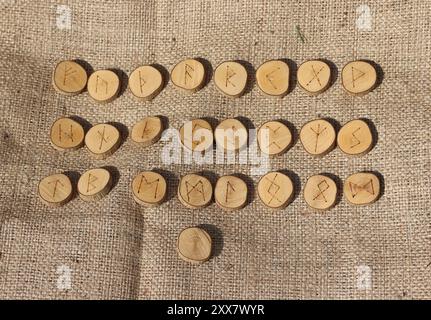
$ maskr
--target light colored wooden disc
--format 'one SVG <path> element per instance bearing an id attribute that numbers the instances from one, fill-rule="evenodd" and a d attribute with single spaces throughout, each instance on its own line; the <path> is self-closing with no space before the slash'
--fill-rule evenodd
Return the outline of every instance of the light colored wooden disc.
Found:
<path id="1" fill-rule="evenodd" d="M 198 264 L 207 261 L 211 257 L 212 245 L 212 239 L 206 231 L 201 228 L 195 227 L 191 227 L 183 230 L 180 232 L 177 242 L 177 251 L 180 258 L 187 262 Z"/>
<path id="2" fill-rule="evenodd" d="M 62 61 L 56 65 L 53 74 L 53 80 L 52 78 L 53 85 L 57 92 L 61 93 L 65 95 L 75 95 L 81 93 L 85 88 L 87 84 L 87 74 L 85 70 L 81 65 L 74 61 L 69 60 L 65 61 Z"/>
<path id="3" fill-rule="evenodd" d="M 167 192 L 167 186 L 166 181 L 163 176 L 155 172 L 149 171 L 139 173 L 133 180 L 132 183 L 132 194 L 135 201 L 140 204 L 151 207 L 159 205 L 165 200 Z"/>
<path id="4" fill-rule="evenodd" d="M 325 120 L 321 119 L 316 119 L 305 124 L 302 128 L 300 132 L 300 140 L 304 148 L 309 154 L 317 156 L 322 156 L 326 154 L 332 150 L 335 145 L 336 139 L 336 133 L 334 128 L 331 123 Z"/>
<path id="5" fill-rule="evenodd" d="M 180 62 L 172 69 L 171 74 L 171 80 L 173 84 L 177 87 L 187 91 L 195 92 L 202 88 L 205 82 L 205 70 L 204 66 L 200 61 L 193 59 L 187 59 Z"/>
<path id="6" fill-rule="evenodd" d="M 116 73 L 110 70 L 99 70 L 92 73 L 89 78 L 87 88 L 89 95 L 97 102 L 102 103 L 106 103 L 111 101 L 115 99 L 119 93 L 120 87 L 120 80 Z"/>
<path id="7" fill-rule="evenodd" d="M 117 150 L 120 144 L 120 132 L 113 126 L 109 124 L 98 124 L 89 129 L 85 137 L 85 144 L 88 149 L 91 153 L 96 159 L 103 159 L 107 157 L 113 153 Z"/>
<path id="8" fill-rule="evenodd" d="M 199 152 L 207 150 L 212 147 L 214 138 L 213 133 L 212 127 L 206 120 L 200 119 L 195 119 L 188 122 L 180 128 L 180 140 L 183 146 L 190 150 L 194 151 Z"/>
<path id="9" fill-rule="evenodd" d="M 326 176 L 322 175 L 316 175 L 309 178 L 306 183 L 304 189 L 304 197 L 306 202 L 311 208 L 319 210 L 326 210 L 330 208 L 335 205 L 337 194 L 337 187 L 335 182 L 330 178 Z"/>
<path id="10" fill-rule="evenodd" d="M 289 80 L 290 70 L 288 64 L 282 61 L 278 60 L 272 60 L 264 63 L 257 69 L 256 73 L 256 77 L 257 83 L 262 92 L 270 96 L 276 96 L 281 97 L 288 93 L 289 85 Z"/>
<path id="11" fill-rule="evenodd" d="M 206 178 L 200 175 L 194 174 L 189 174 L 181 178 L 178 189 L 178 197 L 181 203 L 182 203 L 187 207 L 193 209 L 201 208 L 207 206 L 212 201 L 213 190 L 211 182 Z"/>
<path id="12" fill-rule="evenodd" d="M 361 155 L 366 153 L 372 148 L 373 140 L 371 129 L 365 121 L 358 119 L 347 122 L 341 129 L 338 134 L 337 141 L 339 148 L 345 153 L 351 155 Z"/>
<path id="13" fill-rule="evenodd" d="M 85 133 L 83 127 L 77 122 L 69 118 L 58 118 L 54 123 L 51 128 L 50 133 L 50 137 L 51 145 L 56 149 L 61 151 L 68 150 L 75 150 L 79 148 L 83 145 Z"/>
<path id="14" fill-rule="evenodd" d="M 299 85 L 308 93 L 312 95 L 318 94 L 324 91 L 329 87 L 330 81 L 331 72 L 330 68 L 328 64 L 322 61 L 318 60 L 311 60 L 305 62 L 298 67 L 297 77 Z"/>
<path id="15" fill-rule="evenodd" d="M 350 176 L 345 180 L 344 187 L 344 194 L 347 200 L 351 203 L 355 205 L 364 205 L 369 204 L 374 202 L 378 199 L 380 192 L 380 182 L 377 176 L 371 173 L 357 173 Z"/>
<path id="16" fill-rule="evenodd" d="M 228 151 L 235 151 L 240 149 L 247 145 L 248 133 L 246 127 L 237 119 L 230 118 L 223 121 L 216 127 L 214 136 L 216 141 L 217 145 L 224 149 Z"/>
<path id="17" fill-rule="evenodd" d="M 228 61 L 220 64 L 216 69 L 214 75 L 214 80 L 216 85 L 219 90 L 228 96 L 233 97 L 238 97 L 242 95 L 246 87 L 247 81 L 248 76 L 245 67 L 241 64 L 237 62 L 232 61 Z"/>
<path id="18" fill-rule="evenodd" d="M 345 90 L 349 93 L 353 95 L 362 95 L 367 93 L 373 89 L 376 84 L 377 80 L 377 74 L 376 70 L 373 65 L 367 62 L 363 61 L 353 61 L 345 65 L 343 69 L 341 74 L 342 78 L 342 84 Z"/>
<path id="19" fill-rule="evenodd" d="M 269 207 L 275 209 L 281 209 L 285 207 L 290 203 L 293 198 L 294 190 L 293 184 L 291 180 L 288 176 L 283 174 L 279 172 L 270 172 L 262 177 L 259 182 L 257 189 L 259 197 L 264 204 Z"/>
<path id="20" fill-rule="evenodd" d="M 136 68 L 130 75 L 128 83 L 131 93 L 137 98 L 141 100 L 150 100 L 160 93 L 163 87 L 163 79 L 162 75 L 159 70 L 149 65 L 146 65 Z"/>
<path id="21" fill-rule="evenodd" d="M 286 151 L 292 142 L 292 135 L 290 129 L 286 125 L 279 121 L 270 121 L 265 123 L 259 128 L 257 138 L 258 143 L 260 148 L 263 153 L 271 155 L 275 155 L 280 154 Z"/>
<path id="22" fill-rule="evenodd" d="M 38 188 L 38 192 L 41 200 L 46 204 L 50 206 L 57 207 L 65 204 L 72 198 L 73 192 L 72 184 L 70 180 L 66 175 L 62 174 L 56 174 L 45 177 L 39 183 Z"/>
<path id="23" fill-rule="evenodd" d="M 112 180 L 111 175 L 109 171 L 103 168 L 97 168 L 95 169 L 91 169 L 82 174 L 78 181 L 78 192 L 81 198 L 86 201 L 94 201 L 99 200 L 109 193 L 112 185 Z"/>
<path id="24" fill-rule="evenodd" d="M 223 209 L 229 211 L 243 208 L 246 204 L 247 200 L 248 189 L 246 183 L 241 179 L 235 176 L 227 175 L 219 178 L 216 184 L 215 189 L 215 200 L 217 204 Z"/>
<path id="25" fill-rule="evenodd" d="M 145 118 L 134 125 L 131 132 L 131 140 L 143 146 L 148 146 L 158 142 L 163 132 L 163 125 L 162 121 L 159 117 L 155 116 L 151 116 Z"/>

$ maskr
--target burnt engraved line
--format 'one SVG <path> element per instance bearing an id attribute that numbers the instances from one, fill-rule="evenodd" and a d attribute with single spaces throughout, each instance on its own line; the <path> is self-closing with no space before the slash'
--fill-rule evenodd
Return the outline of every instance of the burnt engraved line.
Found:
<path id="1" fill-rule="evenodd" d="M 98 133 L 100 137 L 100 141 L 99 150 L 101 150 L 103 143 L 103 142 L 108 143 L 109 136 L 105 137 L 105 127 L 104 125 L 103 130 L 101 134 L 100 131 L 97 131 L 97 133 Z"/>
<path id="2" fill-rule="evenodd" d="M 64 70 L 63 85 L 66 85 L 67 78 L 72 74 L 77 72 L 76 71 L 73 67 L 69 67 L 68 69 L 68 65 L 69 64 L 65 63 Z"/>
<path id="3" fill-rule="evenodd" d="M 276 67 L 276 69 L 272 71 L 265 76 L 270 83 L 271 83 L 272 87 L 276 90 L 278 89 L 274 83 L 273 82 L 274 79 L 273 74 L 279 70 L 280 70 L 280 67 Z"/>
<path id="4" fill-rule="evenodd" d="M 185 64 L 184 77 L 184 84 L 187 85 L 187 77 L 189 77 L 192 81 L 193 79 L 193 77 L 191 73 L 189 73 L 191 72 L 189 71 L 194 72 L 194 68 L 187 64 Z"/>
<path id="5" fill-rule="evenodd" d="M 142 133 L 141 139 L 144 139 L 144 137 L 147 131 L 148 120 L 146 119 L 145 118 L 145 123 Z"/>
<path id="6" fill-rule="evenodd" d="M 351 68 L 352 72 L 352 85 L 354 89 L 355 87 L 355 81 L 364 76 L 366 73 L 352 66 Z M 359 76 L 355 78 L 354 73 L 355 75 L 355 70 L 361 74 Z"/>
<path id="7" fill-rule="evenodd" d="M 185 182 L 186 186 L 186 192 L 188 200 L 189 203 L 190 201 L 190 195 L 193 191 L 197 191 L 198 192 L 202 195 L 203 201 L 205 201 L 204 186 L 202 181 L 200 180 L 194 185 L 191 184 L 191 183 L 187 181 Z M 188 188 L 191 187 L 191 189 Z M 197 187 L 199 186 L 200 188 Z"/>
<path id="8" fill-rule="evenodd" d="M 87 189 L 87 193 L 95 189 L 96 187 L 97 189 L 97 185 L 94 185 L 94 183 L 97 179 L 98 181 L 98 177 L 90 173 L 88 174 Z M 91 185 L 91 190 L 90 188 Z M 93 180 L 92 178 L 93 176 Z"/>
<path id="9" fill-rule="evenodd" d="M 310 128 L 316 135 L 315 148 L 314 152 L 317 152 L 318 141 L 320 136 L 327 128 L 328 127 L 324 127 L 321 131 L 320 128 L 320 123 L 318 123 L 317 131 L 315 130 L 311 127 Z"/>
<path id="10" fill-rule="evenodd" d="M 352 196 L 354 198 L 357 196 L 360 191 L 365 191 L 372 195 L 375 195 L 374 187 L 372 179 L 370 179 L 370 181 L 362 185 L 357 184 L 355 183 L 349 182 L 349 185 Z M 371 188 L 367 188 L 369 184 Z"/>
<path id="11" fill-rule="evenodd" d="M 52 195 L 52 198 L 55 199 L 55 197 L 57 189 L 58 184 L 60 184 L 63 188 L 64 186 L 64 184 L 58 179 L 56 179 L 56 180 L 48 182 L 48 184 L 54 183 L 54 187 Z"/>
<path id="12" fill-rule="evenodd" d="M 361 127 L 357 128 L 354 132 L 353 130 L 352 134 L 353 137 L 356 141 L 355 140 L 353 146 L 352 144 L 350 148 L 353 148 L 360 144 L 361 144 L 361 142 L 357 136 L 354 134 L 357 132 L 362 128 Z"/>
<path id="13" fill-rule="evenodd" d="M 70 128 L 70 134 L 69 134 L 65 131 L 62 130 L 61 125 L 60 123 L 59 125 L 59 141 L 62 142 L 62 133 L 73 142 L 74 142 L 73 135 L 73 126 L 71 123 Z"/>
<path id="14" fill-rule="evenodd" d="M 96 93 L 98 92 L 99 82 L 100 79 L 101 83 L 101 84 L 105 86 L 105 93 L 107 96 L 108 92 L 108 82 L 100 77 L 101 76 L 97 75 L 96 82 Z"/>
<path id="15" fill-rule="evenodd" d="M 156 179 L 150 182 L 149 182 L 145 176 L 146 175 L 141 175 L 141 179 L 138 188 L 138 195 L 141 191 L 141 188 L 143 184 L 144 180 L 145 181 L 144 185 L 150 185 L 150 186 L 154 184 L 154 183 L 158 183 L 156 185 L 154 196 L 155 200 L 157 197 L 158 187 L 160 180 L 159 178 Z"/>
<path id="16" fill-rule="evenodd" d="M 320 72 L 324 69 L 324 67 L 320 67 L 322 68 L 316 73 L 316 72 L 313 65 L 311 65 L 311 66 L 313 73 L 313 77 L 306 85 L 306 86 L 310 85 L 313 80 L 316 79 L 320 87 L 322 87 L 320 80 L 318 76 Z"/>
<path id="17" fill-rule="evenodd" d="M 141 94 L 143 94 L 143 87 L 145 86 L 146 82 L 145 78 L 141 75 L 141 70 L 137 71 L 139 72 L 140 88 Z"/>
<path id="18" fill-rule="evenodd" d="M 229 189 L 231 189 L 234 193 L 235 191 L 235 189 L 229 181 L 227 181 L 226 188 L 225 203 L 228 203 L 229 193 Z"/>
<path id="19" fill-rule="evenodd" d="M 205 136 L 201 136 L 201 141 L 195 140 L 194 138 L 197 127 L 198 128 L 206 130 L 208 130 L 207 128 L 203 127 L 197 123 L 193 125 L 192 132 L 191 143 L 193 147 L 195 147 L 199 145 L 205 141 Z M 189 137 L 184 136 L 184 141 L 190 141 Z"/>
<path id="20" fill-rule="evenodd" d="M 230 79 L 237 74 L 236 73 L 233 69 L 228 68 L 230 67 L 228 65 L 226 68 L 226 74 L 225 87 L 228 87 L 228 84 L 230 84 L 234 87 L 236 87 L 237 86 L 233 83 L 232 83 Z"/>
<path id="21" fill-rule="evenodd" d="M 319 190 L 319 194 L 312 199 L 315 200 L 321 196 L 322 196 L 325 202 L 327 202 L 327 200 L 324 194 L 325 191 L 329 189 L 329 186 L 326 180 L 322 180 L 317 186 Z M 323 188 L 322 188 L 321 184 L 325 184 Z"/>
<path id="22" fill-rule="evenodd" d="M 266 180 L 270 182 L 271 183 L 268 188 L 266 192 L 272 196 L 268 203 L 269 205 L 275 198 L 279 203 L 283 202 L 281 200 L 276 197 L 276 196 L 278 192 L 281 188 L 281 187 L 279 184 L 275 183 L 276 177 L 277 179 L 278 174 L 276 174 L 272 180 L 271 180 L 266 177 Z M 274 186 L 276 187 L 276 191 L 275 192 L 271 192 L 271 188 Z"/>
<path id="23" fill-rule="evenodd" d="M 277 142 L 276 140 L 272 138 L 273 141 L 268 144 L 267 148 L 269 148 L 273 145 L 277 145 L 275 146 L 279 149 L 281 149 L 281 147 Z M 273 129 L 269 126 L 266 126 L 266 128 L 270 130 L 273 134 L 274 135 L 275 135 L 277 131 L 282 127 L 280 126 L 275 129 Z M 269 136 L 269 140 L 271 140 L 271 136 Z"/>

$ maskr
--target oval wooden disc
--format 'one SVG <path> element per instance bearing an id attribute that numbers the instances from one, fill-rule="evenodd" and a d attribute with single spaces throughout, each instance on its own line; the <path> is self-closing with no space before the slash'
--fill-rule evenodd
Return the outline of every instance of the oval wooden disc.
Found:
<path id="1" fill-rule="evenodd" d="M 187 207 L 193 209 L 201 208 L 205 207 L 210 204 L 211 200 L 212 200 L 213 190 L 211 182 L 206 178 L 200 175 L 194 174 L 189 174 L 181 178 L 178 189 L 178 197 L 181 203 Z"/>
<path id="2" fill-rule="evenodd" d="M 348 122 L 341 128 L 338 134 L 337 141 L 339 148 L 345 153 L 349 155 L 362 155 L 368 152 L 372 147 L 373 143 L 373 139 L 371 130 L 366 122 L 360 119 L 356 119 Z"/>
<path id="3" fill-rule="evenodd" d="M 306 92 L 312 95 L 316 95 L 323 92 L 329 87 L 330 81 L 331 72 L 330 68 L 328 64 L 322 61 L 318 60 L 309 60 L 300 65 L 297 73 L 298 83 Z"/>
<path id="4" fill-rule="evenodd" d="M 264 63 L 257 69 L 256 73 L 256 77 L 257 83 L 261 91 L 267 95 L 281 97 L 288 93 L 289 85 L 289 78 L 290 70 L 288 64 L 280 60 L 272 60 Z"/>
<path id="5" fill-rule="evenodd" d="M 79 148 L 83 145 L 85 133 L 83 127 L 77 122 L 69 118 L 58 118 L 54 123 L 51 128 L 50 133 L 50 141 L 52 146 L 56 149 L 61 151 L 68 150 L 75 150 Z"/>
<path id="6" fill-rule="evenodd" d="M 130 75 L 128 83 L 131 93 L 137 98 L 141 100 L 150 100 L 159 94 L 163 87 L 163 79 L 162 74 L 155 67 L 148 65 L 147 65 L 136 68 Z"/>
<path id="7" fill-rule="evenodd" d="M 102 103 L 106 103 L 111 101 L 116 98 L 120 89 L 120 80 L 116 73 L 110 70 L 98 70 L 91 74 L 88 80 L 87 89 L 90 96 L 97 102 Z"/>
<path id="8" fill-rule="evenodd" d="M 345 197 L 351 204 L 358 205 L 363 205 L 370 204 L 376 201 L 380 194 L 380 182 L 377 176 L 371 173 L 366 173 L 363 172 L 359 173 L 353 174 L 347 178 L 344 184 L 344 193 Z"/>
<path id="9" fill-rule="evenodd" d="M 248 76 L 245 67 L 241 64 L 237 62 L 232 61 L 228 61 L 220 64 L 216 69 L 214 75 L 214 80 L 217 88 L 222 92 L 228 96 L 233 97 L 238 97 L 242 95 L 246 87 L 247 81 Z"/>
<path id="10" fill-rule="evenodd" d="M 288 176 L 283 174 L 279 172 L 270 172 L 262 177 L 258 183 L 257 189 L 259 197 L 264 204 L 269 207 L 275 209 L 281 209 L 285 207 L 290 203 L 293 198 L 294 191 L 293 184 L 291 180 Z"/>
<path id="11" fill-rule="evenodd" d="M 282 153 L 286 151 L 292 143 L 292 135 L 290 129 L 286 125 L 279 121 L 270 121 L 265 123 L 259 128 L 257 136 L 257 140 L 260 148 L 263 153 L 271 155 L 277 155 Z"/>
<path id="12" fill-rule="evenodd" d="M 70 180 L 66 175 L 62 174 L 56 174 L 45 177 L 39 183 L 38 188 L 38 192 L 41 200 L 46 204 L 50 206 L 57 207 L 63 205 L 69 201 L 72 197 L 73 193 L 73 189 L 72 184 Z"/>
<path id="13" fill-rule="evenodd" d="M 132 129 L 131 134 L 131 140 L 143 146 L 148 146 L 158 142 L 163 132 L 163 125 L 162 121 L 160 117 L 154 116 L 150 116 L 152 117 L 147 117 L 140 121 L 135 124 Z"/>
<path id="14" fill-rule="evenodd" d="M 243 208 L 247 204 L 247 199 L 248 189 L 246 183 L 241 179 L 235 176 L 226 175 L 219 178 L 216 184 L 215 189 L 215 200 L 217 204 L 223 209 L 229 211 Z"/>
<path id="15" fill-rule="evenodd" d="M 344 89 L 349 93 L 353 95 L 363 95 L 371 91 L 375 86 L 377 82 L 377 74 L 376 70 L 373 65 L 367 62 L 363 61 L 353 61 L 345 65 L 341 73 L 342 79 L 342 84 Z"/>
<path id="16" fill-rule="evenodd" d="M 163 176 L 155 172 L 149 171 L 139 173 L 133 180 L 132 183 L 132 194 L 135 201 L 140 204 L 151 207 L 159 205 L 165 200 L 167 192 L 167 186 L 166 181 Z"/>
<path id="17" fill-rule="evenodd" d="M 204 66 L 200 61 L 193 59 L 187 59 L 180 62 L 172 69 L 171 74 L 171 80 L 174 85 L 179 88 L 184 90 L 193 92 L 197 91 L 202 88 L 205 82 L 205 70 Z"/>
<path id="18" fill-rule="evenodd" d="M 109 171 L 103 168 L 97 168 L 95 169 L 91 169 L 87 171 L 79 178 L 78 183 L 78 192 L 81 198 L 86 201 L 94 201 L 98 200 L 102 198 L 109 193 L 112 185 L 112 180 L 111 175 Z"/>
<path id="19" fill-rule="evenodd" d="M 113 126 L 109 124 L 98 124 L 89 129 L 85 137 L 85 142 L 86 146 L 93 156 L 97 159 L 103 159 L 114 153 L 118 148 L 120 144 L 120 132 Z"/>
<path id="20" fill-rule="evenodd" d="M 304 148 L 309 154 L 317 156 L 322 156 L 330 152 L 334 148 L 336 140 L 336 133 L 334 128 L 331 123 L 325 120 L 321 119 L 316 119 L 305 124 L 302 128 L 300 132 L 300 140 Z"/>
<path id="21" fill-rule="evenodd" d="M 206 120 L 200 119 L 193 119 L 180 128 L 180 140 L 183 146 L 190 150 L 194 151 L 199 152 L 207 150 L 212 147 L 214 138 L 213 133 L 212 127 Z"/>
<path id="22" fill-rule="evenodd" d="M 309 178 L 306 183 L 304 189 L 304 198 L 306 202 L 311 208 L 319 210 L 326 210 L 334 206 L 336 201 L 337 193 L 337 187 L 335 182 L 330 178 L 326 176 L 322 175 L 316 175 Z"/>
<path id="23" fill-rule="evenodd" d="M 212 245 L 212 240 L 208 233 L 204 230 L 195 226 L 190 228 L 186 228 L 180 232 L 177 242 L 177 251 L 180 258 L 187 262 L 198 264 L 207 261 L 211 257 Z"/>
<path id="24" fill-rule="evenodd" d="M 66 60 L 58 63 L 54 69 L 52 82 L 55 89 L 58 92 L 65 95 L 75 95 L 80 93 L 86 88 L 87 82 L 88 77 L 86 71 L 81 65 L 74 61 Z"/>
<path id="25" fill-rule="evenodd" d="M 228 151 L 235 151 L 241 149 L 247 145 L 248 137 L 248 133 L 246 127 L 237 119 L 230 118 L 223 121 L 216 127 L 214 136 L 216 141 L 217 145 L 224 149 Z"/>

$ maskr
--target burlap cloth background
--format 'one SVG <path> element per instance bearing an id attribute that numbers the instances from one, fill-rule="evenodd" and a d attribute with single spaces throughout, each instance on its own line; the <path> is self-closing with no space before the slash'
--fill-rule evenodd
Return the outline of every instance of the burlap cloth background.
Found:
<path id="1" fill-rule="evenodd" d="M 372 31 L 358 31 L 356 8 L 365 1 L 190 1 L 186 4 L 172 1 L 26 1 L 2 0 L 0 4 L 1 69 L 0 78 L 1 147 L 0 260 L 0 298 L 204 298 L 431 298 L 430 209 L 430 90 L 431 3 L 427 1 L 368 1 L 372 16 Z M 197 117 L 225 118 L 235 116 L 247 117 L 256 127 L 266 120 L 281 118 L 288 120 L 298 129 L 306 122 L 317 117 L 330 117 L 341 123 L 364 116 L 372 121 L 378 132 L 378 143 L 367 156 L 349 159 L 336 149 L 322 159 L 314 159 L 306 154 L 299 142 L 285 155 L 272 160 L 272 168 L 290 170 L 298 175 L 301 189 L 308 176 L 322 172 L 333 173 L 343 180 L 351 173 L 363 170 L 378 171 L 384 178 L 384 194 L 378 202 L 368 207 L 352 207 L 344 199 L 328 213 L 312 213 L 300 194 L 286 210 L 275 212 L 267 211 L 255 196 L 245 209 L 232 213 L 224 213 L 214 204 L 203 210 L 192 211 L 183 207 L 175 197 L 178 176 L 193 171 L 207 170 L 216 176 L 235 172 L 249 175 L 251 167 L 244 165 L 217 165 L 202 167 L 195 165 L 164 165 L 160 157 L 164 141 L 146 149 L 133 146 L 129 138 L 114 155 L 103 161 L 91 159 L 86 150 L 63 154 L 50 147 L 48 137 L 49 129 L 56 117 L 76 114 L 91 123 L 114 121 L 129 127 L 146 115 L 163 115 L 169 119 L 169 126 L 177 128 L 185 121 Z M 198 93 L 187 96 L 169 84 L 152 103 L 136 102 L 127 91 L 109 105 L 97 105 L 85 93 L 74 97 L 66 97 L 56 93 L 51 86 L 51 73 L 56 62 L 63 59 L 83 59 L 94 68 L 119 68 L 127 74 L 141 64 L 158 63 L 170 71 L 176 62 L 187 57 L 199 57 L 207 60 L 214 66 L 225 60 L 243 60 L 250 63 L 249 71 L 268 59 L 285 58 L 299 63 L 312 58 L 327 58 L 340 70 L 347 61 L 360 58 L 374 60 L 384 71 L 383 83 L 374 91 L 363 97 L 351 97 L 342 90 L 339 77 L 328 91 L 317 97 L 308 97 L 298 86 L 282 100 L 262 96 L 253 80 L 246 95 L 232 101 L 219 93 L 212 81 Z M 37 198 L 37 183 L 43 177 L 55 172 L 72 171 L 75 175 L 95 166 L 110 166 L 120 179 L 111 193 L 100 202 L 86 203 L 76 198 L 62 208 L 49 209 Z M 178 259 L 174 248 L 177 235 L 183 227 L 205 224 L 215 239 L 215 257 L 201 266 L 193 266 Z M 164 170 L 169 180 L 170 200 L 158 208 L 149 209 L 138 206 L 131 197 L 129 183 L 139 171 L 153 168 Z M 56 21 L 59 4 L 68 5 L 72 13 L 71 29 L 58 29 Z M 71 269 L 71 290 L 57 289 L 59 265 Z M 357 285 L 362 270 L 369 267 L 373 282 L 368 290 Z M 303 44 L 294 30 L 298 24 L 307 41 Z"/>

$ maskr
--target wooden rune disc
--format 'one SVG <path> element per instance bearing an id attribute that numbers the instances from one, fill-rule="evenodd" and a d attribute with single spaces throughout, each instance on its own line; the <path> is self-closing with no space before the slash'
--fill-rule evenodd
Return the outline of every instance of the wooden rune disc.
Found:
<path id="1" fill-rule="evenodd" d="M 205 83 L 205 70 L 204 66 L 200 61 L 193 59 L 187 59 L 180 62 L 172 69 L 171 74 L 171 80 L 174 85 L 179 88 L 188 91 L 193 92 L 197 91 L 202 88 Z"/>
<path id="2" fill-rule="evenodd" d="M 55 68 L 53 73 L 52 80 L 53 86 L 57 92 L 66 95 L 75 95 L 80 93 L 86 88 L 87 82 L 88 77 L 86 71 L 81 65 L 74 61 L 66 60 L 58 63 Z"/>
<path id="3" fill-rule="evenodd" d="M 151 116 L 145 118 L 134 125 L 131 132 L 131 140 L 143 146 L 148 146 L 153 144 L 160 140 L 161 136 L 163 132 L 163 124 L 161 118 L 156 116 Z"/>
<path id="4" fill-rule="evenodd" d="M 362 172 L 353 174 L 346 179 L 344 185 L 344 193 L 345 197 L 351 204 L 358 205 L 363 205 L 370 204 L 376 201 L 380 194 L 380 183 L 379 179 L 375 174 Z"/>
<path id="5" fill-rule="evenodd" d="M 237 62 L 231 61 L 221 63 L 215 70 L 214 75 L 214 80 L 217 88 L 223 93 L 230 97 L 238 97 L 242 95 L 246 87 L 247 81 L 248 76 L 245 67 L 241 64 Z"/>
<path id="6" fill-rule="evenodd" d="M 312 208 L 318 210 L 326 210 L 334 206 L 336 201 L 337 193 L 337 187 L 335 182 L 330 178 L 326 176 L 322 175 L 316 175 L 309 178 L 306 183 L 304 189 L 304 198 L 307 204 Z"/>
<path id="7" fill-rule="evenodd" d="M 257 69 L 256 74 L 256 80 L 259 87 L 261 91 L 267 95 L 281 97 L 288 93 L 289 86 L 289 78 L 290 70 L 288 64 L 280 60 L 272 60 L 264 63 Z"/>
<path id="8" fill-rule="evenodd" d="M 349 155 L 362 155 L 366 153 L 371 150 L 373 143 L 373 139 L 371 129 L 365 121 L 358 119 L 347 122 L 341 129 L 338 134 L 337 141 L 339 147 L 341 151 Z"/>
<path id="9" fill-rule="evenodd" d="M 244 207 L 247 203 L 247 199 L 248 189 L 246 183 L 241 179 L 235 176 L 227 175 L 219 178 L 216 184 L 215 189 L 215 202 L 223 209 L 228 211 L 240 209 Z"/>
<path id="10" fill-rule="evenodd" d="M 276 155 L 281 154 L 287 150 L 292 143 L 292 135 L 290 129 L 286 125 L 279 121 L 270 121 L 265 123 L 259 128 L 257 136 L 257 140 L 260 148 L 263 153 L 271 155 Z"/>
<path id="11" fill-rule="evenodd" d="M 279 172 L 270 172 L 262 177 L 259 181 L 257 189 L 260 200 L 268 207 L 275 209 L 281 209 L 285 207 L 292 201 L 294 193 L 294 189 L 293 184 L 290 178 L 286 175 Z"/>
<path id="12" fill-rule="evenodd" d="M 167 193 L 167 185 L 166 181 L 163 176 L 155 172 L 151 171 L 145 171 L 140 173 L 133 179 L 132 184 L 132 194 L 135 201 L 140 204 L 146 206 L 150 207 L 159 205 L 165 200 Z"/>
<path id="13" fill-rule="evenodd" d="M 300 140 L 305 150 L 310 154 L 316 156 L 322 156 L 328 153 L 335 147 L 336 137 L 336 132 L 334 128 L 331 123 L 325 120 L 321 119 L 317 119 L 307 123 L 301 128 L 300 135 Z"/>
<path id="14" fill-rule="evenodd" d="M 150 100 L 159 94 L 163 87 L 163 78 L 161 72 L 154 67 L 149 65 L 146 65 L 136 68 L 130 75 L 128 83 L 129 85 L 129 89 L 133 95 L 137 98 L 141 100 Z"/>
<path id="15" fill-rule="evenodd" d="M 227 151 L 235 151 L 241 149 L 247 145 L 248 137 L 248 133 L 246 127 L 237 119 L 230 118 L 223 121 L 216 127 L 214 136 L 216 141 L 217 145 Z"/>
<path id="16" fill-rule="evenodd" d="M 178 188 L 178 197 L 181 203 L 187 207 L 193 209 L 201 208 L 205 207 L 211 203 L 213 192 L 213 188 L 211 182 L 206 178 L 200 175 L 194 174 L 189 174 L 181 178 Z"/>
<path id="17" fill-rule="evenodd" d="M 93 156 L 97 159 L 103 159 L 114 153 L 118 148 L 120 144 L 120 132 L 113 126 L 109 124 L 98 124 L 89 129 L 85 137 L 85 144 L 88 149 Z"/>
<path id="18" fill-rule="evenodd" d="M 301 88 L 311 95 L 316 95 L 323 92 L 329 87 L 330 83 L 331 70 L 328 64 L 320 60 L 311 60 L 303 63 L 299 66 L 297 74 L 298 82 Z"/>
<path id="19" fill-rule="evenodd" d="M 85 134 L 84 129 L 79 123 L 69 118 L 58 118 L 54 123 L 51 128 L 50 133 L 50 141 L 52 146 L 56 149 L 61 151 L 70 150 L 75 150 L 79 148 L 83 145 L 84 141 Z"/>
<path id="20" fill-rule="evenodd" d="M 94 169 L 91 169 L 87 171 L 79 178 L 78 183 L 78 191 L 80 198 L 86 201 L 94 201 L 99 200 L 109 193 L 112 185 L 112 180 L 111 175 L 109 171 L 103 168 L 98 168 Z"/>
<path id="21" fill-rule="evenodd" d="M 66 175 L 62 174 L 54 174 L 44 178 L 39 182 L 38 187 L 38 193 L 41 200 L 46 204 L 50 206 L 56 207 L 61 206 L 68 202 L 72 198 L 73 194 L 73 189 L 72 184 L 70 180 Z"/>
<path id="22" fill-rule="evenodd" d="M 212 127 L 206 120 L 200 119 L 193 119 L 180 128 L 180 140 L 183 146 L 190 150 L 194 151 L 199 152 L 207 150 L 212 147 L 214 138 L 213 133 Z"/>
<path id="23" fill-rule="evenodd" d="M 363 95 L 371 91 L 375 86 L 377 82 L 377 74 L 376 70 L 373 65 L 367 62 L 363 61 L 354 61 L 350 62 L 343 67 L 341 74 L 343 88 L 349 93 L 353 95 Z"/>
<path id="24" fill-rule="evenodd" d="M 110 70 L 98 70 L 91 74 L 88 80 L 87 89 L 89 94 L 96 102 L 103 103 L 107 103 L 115 99 L 119 93 L 120 87 L 120 80 L 116 73 Z"/>
<path id="25" fill-rule="evenodd" d="M 198 264 L 207 261 L 211 257 L 212 245 L 212 239 L 206 231 L 201 228 L 195 227 L 190 227 L 182 230 L 178 237 L 177 244 L 177 251 L 180 258 L 187 262 Z"/>

